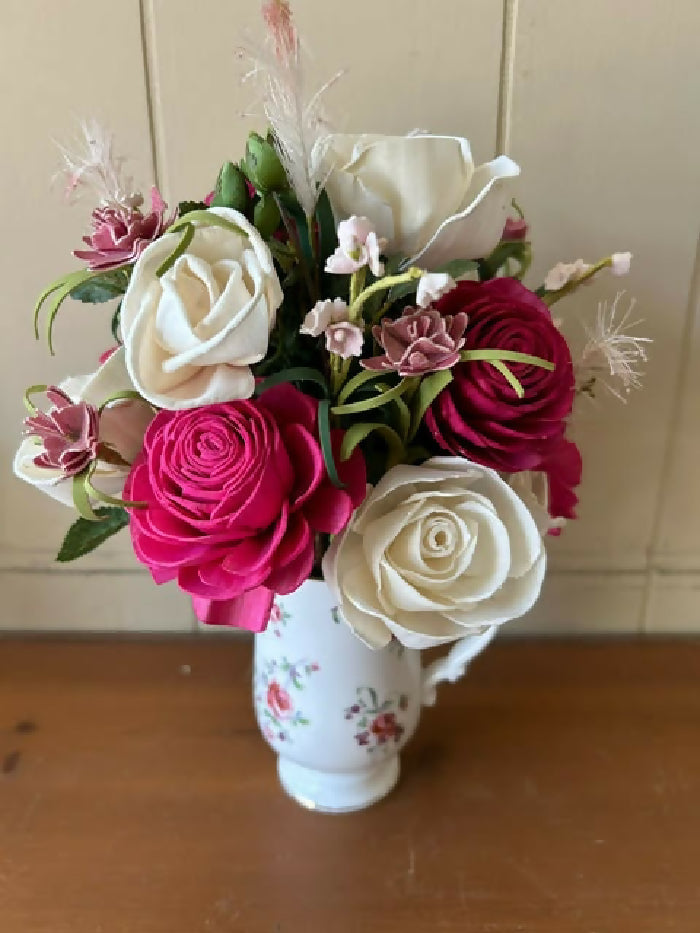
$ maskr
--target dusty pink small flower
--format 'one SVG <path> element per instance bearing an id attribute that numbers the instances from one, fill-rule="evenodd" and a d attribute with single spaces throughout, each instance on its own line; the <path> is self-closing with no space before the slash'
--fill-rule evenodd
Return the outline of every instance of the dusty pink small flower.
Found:
<path id="1" fill-rule="evenodd" d="M 367 265 L 376 277 L 383 275 L 384 267 L 379 258 L 380 252 L 386 245 L 386 240 L 377 236 L 371 221 L 364 217 L 353 216 L 348 219 L 340 222 L 337 231 L 339 246 L 326 262 L 325 271 L 334 274 L 352 274 Z"/>
<path id="2" fill-rule="evenodd" d="M 524 218 L 512 219 L 514 218 L 507 218 L 505 224 L 501 237 L 502 240 L 508 241 L 525 240 L 528 232 L 528 225 Z"/>
<path id="3" fill-rule="evenodd" d="M 97 457 L 99 430 L 99 414 L 95 407 L 83 401 L 74 402 L 60 389 L 55 386 L 49 386 L 45 394 L 53 406 L 47 413 L 39 411 L 24 420 L 27 435 L 38 437 L 42 442 L 43 450 L 34 460 L 35 466 L 59 470 L 67 477 L 75 476 L 87 468 Z"/>
<path id="4" fill-rule="evenodd" d="M 459 352 L 465 344 L 464 334 L 468 320 L 467 313 L 460 312 L 453 316 L 440 314 L 434 307 L 424 309 L 407 308 L 398 320 L 385 319 L 373 328 L 373 335 L 385 351 L 385 355 L 360 361 L 363 368 L 378 370 L 394 370 L 404 377 L 421 375 L 450 368 L 459 361 Z"/>
<path id="5" fill-rule="evenodd" d="M 89 249 L 83 250 L 76 250 L 72 253 L 76 258 L 86 261 L 91 271 L 106 271 L 136 261 L 147 246 L 161 235 L 172 221 L 165 219 L 166 205 L 156 187 L 151 190 L 152 207 L 149 213 L 145 214 L 138 208 L 107 205 L 96 208 L 92 214 L 92 233 L 82 239 Z"/>
<path id="6" fill-rule="evenodd" d="M 356 325 L 345 320 L 328 326 L 325 332 L 326 340 L 326 347 L 328 351 L 346 359 L 359 356 L 362 352 L 363 342 L 363 331 Z"/>

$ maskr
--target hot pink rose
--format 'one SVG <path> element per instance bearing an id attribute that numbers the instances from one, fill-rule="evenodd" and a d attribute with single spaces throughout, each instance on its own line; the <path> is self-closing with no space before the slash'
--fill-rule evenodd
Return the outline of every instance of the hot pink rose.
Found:
<path id="1" fill-rule="evenodd" d="M 262 631 L 268 623 L 274 593 L 291 593 L 309 576 L 314 562 L 314 539 L 317 532 L 336 534 L 343 529 L 365 494 L 365 463 L 358 448 L 345 463 L 339 459 L 342 431 L 331 432 L 338 470 L 346 489 L 335 488 L 327 476 L 318 436 L 318 402 L 286 383 L 269 390 L 257 400 L 240 400 L 188 410 L 161 410 L 146 432 L 143 452 L 132 467 L 125 489 L 125 498 L 149 503 L 146 508 L 132 509 L 130 526 L 135 555 L 148 566 L 156 584 L 176 578 L 180 587 L 194 597 L 195 610 L 202 621 Z"/>
<path id="2" fill-rule="evenodd" d="M 92 216 L 92 233 L 82 239 L 89 249 L 85 250 L 74 250 L 73 255 L 77 258 L 86 261 L 90 270 L 106 271 L 136 261 L 146 247 L 163 233 L 169 224 L 165 217 L 166 205 L 155 186 L 151 191 L 152 204 L 151 211 L 145 215 L 139 208 L 105 206 L 94 209 Z"/>
<path id="3" fill-rule="evenodd" d="M 267 690 L 267 705 L 274 715 L 279 718 L 284 718 L 289 716 L 293 710 L 293 704 L 289 693 L 275 681 L 271 681 Z"/>
<path id="4" fill-rule="evenodd" d="M 500 349 L 520 352 L 540 357 L 554 364 L 553 372 L 535 365 L 506 362 L 525 390 L 521 399 L 499 371 L 486 361 L 459 363 L 453 371 L 454 379 L 437 398 L 426 414 L 426 423 L 437 443 L 444 449 L 495 469 L 511 472 L 540 468 L 553 449 L 560 443 L 574 399 L 574 380 L 572 362 L 567 343 L 552 321 L 548 306 L 515 279 L 498 278 L 482 283 L 461 281 L 435 305 L 441 314 L 451 316 L 466 312 L 469 320 L 464 349 Z"/>

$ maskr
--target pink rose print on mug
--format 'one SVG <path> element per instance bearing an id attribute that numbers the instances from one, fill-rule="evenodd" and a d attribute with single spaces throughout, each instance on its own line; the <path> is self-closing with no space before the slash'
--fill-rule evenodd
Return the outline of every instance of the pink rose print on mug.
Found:
<path id="1" fill-rule="evenodd" d="M 301 726 L 308 726 L 310 722 L 295 702 L 294 694 L 303 692 L 307 678 L 320 670 L 320 664 L 302 659 L 291 663 L 286 656 L 263 660 L 256 669 L 254 678 L 256 711 L 263 733 L 270 744 L 274 746 L 278 742 L 291 743 L 294 730 Z"/>

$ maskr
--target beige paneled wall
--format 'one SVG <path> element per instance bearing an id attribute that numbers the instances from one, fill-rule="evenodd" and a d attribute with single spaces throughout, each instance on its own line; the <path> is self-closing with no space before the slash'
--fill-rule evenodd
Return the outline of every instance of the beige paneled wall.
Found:
<path id="1" fill-rule="evenodd" d="M 673 5 L 655 0 L 504 0 L 443 0 L 430 4 L 367 0 L 346 4 L 296 0 L 297 20 L 313 55 L 309 77 L 319 84 L 343 67 L 349 72 L 329 93 L 328 102 L 339 129 L 402 132 L 418 127 L 469 136 L 477 159 L 491 158 L 499 135 L 523 169 L 517 194 L 534 228 L 536 258 L 531 285 L 558 259 L 593 258 L 619 248 L 635 253 L 633 272 L 624 283 L 655 342 L 645 390 L 626 405 L 581 405 L 576 430 L 586 458 L 580 517 L 551 548 L 552 569 L 541 604 L 519 630 L 555 632 L 700 629 L 700 494 L 693 469 L 700 458 L 700 342 L 697 288 L 692 288 L 700 216 L 698 87 L 700 80 L 695 51 L 700 9 L 692 0 Z M 6 288 L 1 401 L 3 460 L 7 465 L 16 446 L 24 386 L 89 369 L 110 338 L 106 313 L 72 303 L 58 323 L 55 360 L 31 339 L 31 308 L 38 289 L 72 264 L 69 254 L 86 226 L 89 204 L 69 209 L 47 185 L 58 164 L 50 140 L 70 136 L 77 116 L 94 114 L 114 129 L 139 183 L 146 188 L 157 177 L 168 200 L 201 197 L 211 186 L 221 160 L 238 155 L 254 121 L 240 117 L 253 103 L 232 50 L 244 23 L 257 30 L 257 0 L 122 0 L 117 4 L 104 0 L 5 0 L 0 11 L 0 106 L 5 130 L 0 164 L 6 223 L 0 271 Z M 136 565 L 126 538 L 109 544 L 81 564 L 59 569 L 51 560 L 70 517 L 68 511 L 20 484 L 6 469 L 0 476 L 1 507 L 0 572 L 4 606 L 0 628 L 186 629 L 192 625 L 187 600 L 172 587 L 156 588 Z M 564 311 L 573 333 L 576 311 L 591 314 L 600 299 L 613 297 L 620 281 L 610 277 L 584 290 Z"/>

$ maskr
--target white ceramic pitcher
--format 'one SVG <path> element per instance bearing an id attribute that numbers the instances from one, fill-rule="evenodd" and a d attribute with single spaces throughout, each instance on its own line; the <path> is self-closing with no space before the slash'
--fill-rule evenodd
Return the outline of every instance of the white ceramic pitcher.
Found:
<path id="1" fill-rule="evenodd" d="M 399 774 L 399 752 L 417 728 L 421 706 L 434 704 L 436 684 L 446 680 L 453 682 L 463 675 L 470 660 L 486 646 L 495 632 L 495 626 L 483 634 L 462 639 L 444 657 L 422 670 L 420 651 L 407 649 L 395 641 L 380 651 L 368 649 L 341 620 L 330 590 L 323 581 L 308 580 L 293 594 L 277 598 L 267 630 L 255 637 L 254 696 L 256 715 L 264 737 L 278 755 L 278 774 L 284 790 L 304 807 L 326 812 L 344 812 L 364 808 L 384 797 L 396 784 Z"/>

